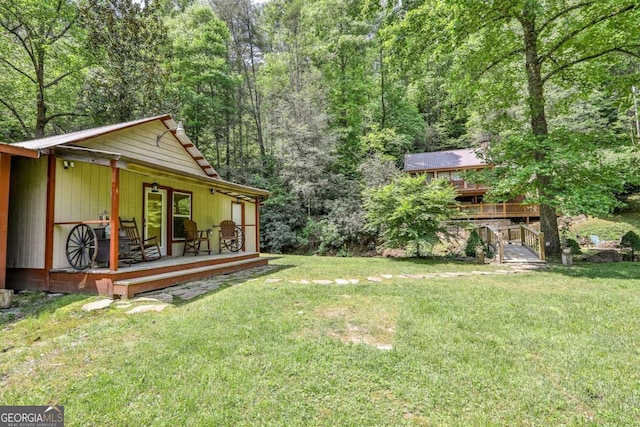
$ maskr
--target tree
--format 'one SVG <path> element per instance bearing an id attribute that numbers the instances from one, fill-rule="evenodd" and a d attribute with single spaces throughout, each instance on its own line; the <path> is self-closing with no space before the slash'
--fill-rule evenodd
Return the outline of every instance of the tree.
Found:
<path id="1" fill-rule="evenodd" d="M 406 15 L 393 33 L 404 55 L 411 56 L 423 51 L 433 60 L 434 56 L 454 55 L 450 76 L 451 88 L 459 99 L 472 97 L 480 115 L 495 118 L 494 123 L 514 130 L 518 129 L 518 119 L 511 108 L 519 104 L 526 105 L 529 124 L 528 136 L 518 139 L 527 144 L 530 163 L 539 165 L 536 175 L 530 176 L 531 194 L 541 200 L 541 228 L 551 245 L 546 249 L 551 253 L 557 253 L 560 247 L 556 213 L 559 208 L 551 191 L 557 186 L 558 177 L 548 173 L 553 171 L 543 166 L 553 161 L 554 143 L 564 144 L 562 140 L 551 138 L 547 116 L 548 102 L 545 90 L 553 86 L 570 87 L 578 93 L 588 93 L 593 84 L 613 79 L 611 68 L 624 55 L 639 56 L 637 40 L 640 34 L 637 24 L 639 11 L 637 0 L 621 0 L 608 2 L 576 0 L 553 2 L 538 0 L 506 0 L 498 2 L 453 0 L 434 2 L 418 1 L 399 6 L 405 9 Z M 509 158 L 502 158 L 508 162 L 522 156 L 523 150 L 515 148 Z"/>
<path id="2" fill-rule="evenodd" d="M 227 61 L 227 43 L 230 37 L 225 24 L 217 18 L 210 7 L 203 5 L 195 5 L 187 8 L 185 12 L 177 15 L 169 21 L 169 34 L 173 47 L 171 86 L 179 107 L 179 115 L 188 129 L 190 137 L 201 151 L 214 157 L 218 166 L 221 158 L 220 146 L 229 138 L 228 118 L 233 112 L 233 103 L 230 99 L 237 83 L 229 68 Z M 207 142 L 215 141 L 215 145 Z"/>
<path id="3" fill-rule="evenodd" d="M 167 32 L 159 5 L 154 2 L 140 2 L 132 0 L 97 0 L 85 2 L 82 7 L 81 21 L 88 34 L 86 41 L 87 50 L 93 52 L 95 64 L 91 69 L 84 90 L 84 101 L 95 124 L 101 124 L 127 121 L 144 116 L 165 112 L 165 95 L 163 90 L 167 81 L 165 58 L 169 57 Z"/>
<path id="4" fill-rule="evenodd" d="M 64 0 L 37 1 L 33 0 L 13 0 L 0 2 L 0 104 L 3 122 L 8 123 L 13 130 L 7 137 L 11 140 L 15 139 L 44 137 L 47 126 L 53 122 L 76 116 L 74 94 L 86 63 L 84 59 L 78 42 L 81 33 L 76 24 L 77 10 L 75 2 Z"/>
<path id="5" fill-rule="evenodd" d="M 263 29 L 259 24 L 260 7 L 249 0 L 208 0 L 218 17 L 226 23 L 231 36 L 230 41 L 228 61 L 233 71 L 242 76 L 243 85 L 238 87 L 236 103 L 238 104 L 237 112 L 238 118 L 236 125 L 239 134 L 236 143 L 238 150 L 237 156 L 245 168 L 247 161 L 244 151 L 249 152 L 248 141 L 253 140 L 257 144 L 259 165 L 263 168 L 267 165 L 267 153 L 264 134 L 262 96 L 257 86 L 257 79 L 264 52 L 264 40 Z M 248 110 L 251 120 L 251 126 L 244 127 L 244 115 Z M 246 151 L 243 145 L 246 139 L 247 144 Z"/>
<path id="6" fill-rule="evenodd" d="M 457 212 L 455 208 L 457 192 L 446 179 L 437 179 L 427 183 L 425 175 L 402 175 L 388 185 L 370 190 L 365 200 L 366 219 L 368 227 L 379 231 L 383 246 L 394 248 L 415 244 L 419 256 L 421 246 L 431 246 L 439 241 L 437 233 L 445 231 L 444 223 Z"/>
<path id="7" fill-rule="evenodd" d="M 338 134 L 338 142 L 336 147 L 337 155 L 335 170 L 350 177 L 354 177 L 358 166 L 363 159 L 365 153 L 360 140 L 365 131 L 365 109 L 374 84 L 373 80 L 371 38 L 372 24 L 361 15 L 363 0 L 320 0 L 310 4 L 306 10 L 306 23 L 312 32 L 315 43 L 314 51 L 311 57 L 316 67 L 321 70 L 324 82 L 328 89 L 329 112 L 331 119 L 331 128 Z"/>

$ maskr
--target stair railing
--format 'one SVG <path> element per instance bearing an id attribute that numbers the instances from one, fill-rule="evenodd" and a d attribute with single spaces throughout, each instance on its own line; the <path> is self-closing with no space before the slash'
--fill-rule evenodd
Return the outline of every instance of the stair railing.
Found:
<path id="1" fill-rule="evenodd" d="M 545 261 L 545 238 L 544 233 L 536 230 L 526 225 L 522 224 L 521 227 L 521 244 L 527 247 L 531 250 L 538 255 L 539 259 Z"/>

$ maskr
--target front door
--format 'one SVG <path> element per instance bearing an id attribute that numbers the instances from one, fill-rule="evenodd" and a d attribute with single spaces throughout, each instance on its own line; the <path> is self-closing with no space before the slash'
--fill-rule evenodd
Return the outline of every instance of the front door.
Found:
<path id="1" fill-rule="evenodd" d="M 163 189 L 159 189 L 154 192 L 148 186 L 145 190 L 145 203 L 144 207 L 145 211 L 144 234 L 144 238 L 147 239 L 156 236 L 163 256 L 167 256 L 167 191 Z"/>

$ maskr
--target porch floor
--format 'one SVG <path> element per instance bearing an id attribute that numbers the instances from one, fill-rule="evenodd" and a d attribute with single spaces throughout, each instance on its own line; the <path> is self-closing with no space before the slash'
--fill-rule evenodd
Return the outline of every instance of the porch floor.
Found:
<path id="1" fill-rule="evenodd" d="M 56 269 L 49 272 L 51 290 L 56 290 L 60 292 L 80 292 L 99 293 L 98 285 L 107 287 L 106 294 L 129 298 L 139 293 L 161 289 L 181 283 L 262 266 L 268 265 L 268 259 L 260 257 L 258 252 L 239 252 L 207 255 L 167 257 L 157 260 L 126 265 L 120 265 L 117 271 L 112 271 L 108 268 L 97 268 L 78 271 L 71 269 Z"/>
<path id="2" fill-rule="evenodd" d="M 79 271 L 72 268 L 62 268 L 52 269 L 50 273 L 83 273 L 109 275 L 110 274 L 118 275 L 124 272 L 142 272 L 161 269 L 169 267 L 177 267 L 181 266 L 188 267 L 193 264 L 206 263 L 208 264 L 215 260 L 218 263 L 235 260 L 239 257 L 254 256 L 259 256 L 258 252 L 247 252 L 241 251 L 236 253 L 227 252 L 220 254 L 211 254 L 177 256 L 166 256 L 156 260 L 147 262 L 130 263 L 119 261 L 118 271 L 112 271 L 107 267 L 95 267 Z"/>

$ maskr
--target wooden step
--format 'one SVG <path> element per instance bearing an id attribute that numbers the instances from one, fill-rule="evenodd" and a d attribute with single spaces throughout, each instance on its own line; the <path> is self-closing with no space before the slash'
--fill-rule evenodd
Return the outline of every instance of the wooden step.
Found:
<path id="1" fill-rule="evenodd" d="M 264 258 L 252 258 L 248 259 L 219 264 L 175 271 L 164 273 L 137 277 L 113 282 L 113 295 L 119 295 L 123 298 L 130 298 L 139 293 L 160 289 L 186 282 L 248 269 L 254 267 L 263 266 L 268 264 L 268 260 Z"/>

